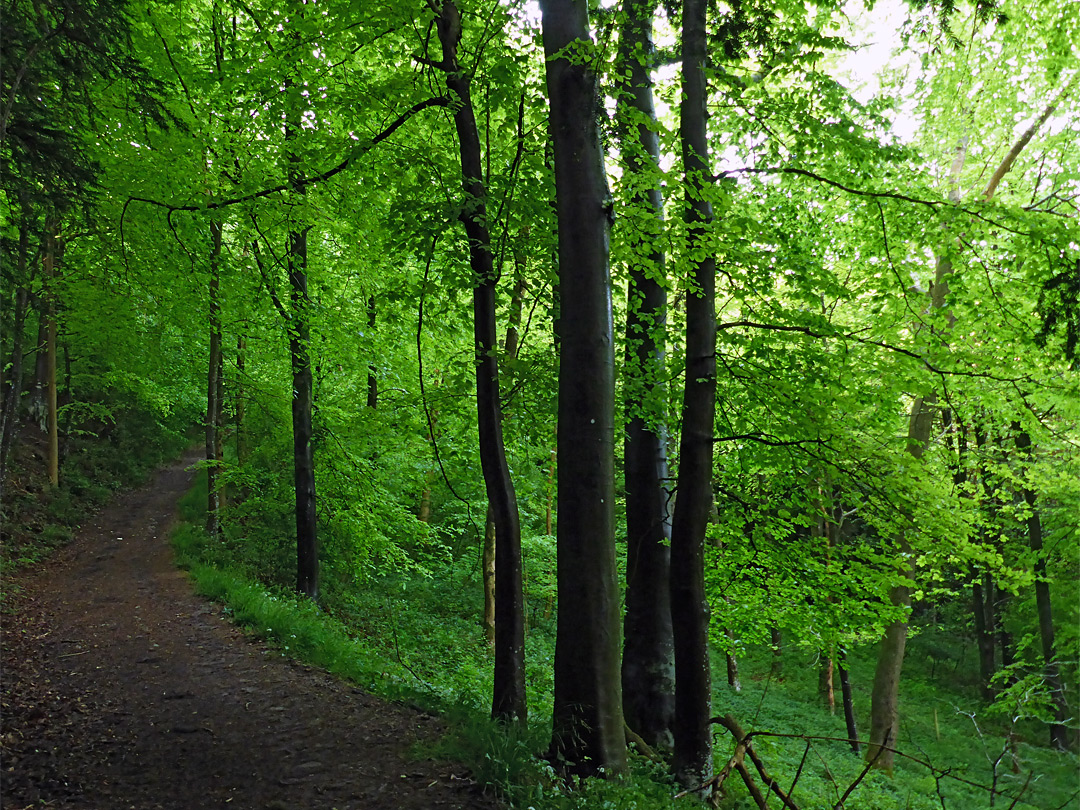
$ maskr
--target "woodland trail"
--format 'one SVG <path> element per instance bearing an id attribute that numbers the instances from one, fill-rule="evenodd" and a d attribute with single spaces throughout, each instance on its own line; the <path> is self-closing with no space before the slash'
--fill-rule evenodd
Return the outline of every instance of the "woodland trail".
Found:
<path id="1" fill-rule="evenodd" d="M 439 725 L 433 717 L 377 699 L 322 672 L 289 661 L 251 641 L 222 618 L 220 609 L 194 595 L 187 576 L 174 567 L 168 536 L 179 498 L 191 484 L 193 453 L 160 471 L 151 483 L 117 497 L 44 566 L 19 578 L 3 619 L 2 726 L 0 730 L 0 802 L 6 810 L 29 807 L 160 810 L 203 808 L 278 810 L 458 808 L 495 808 L 459 766 L 410 759 L 406 753 L 414 741 L 433 738 Z"/>

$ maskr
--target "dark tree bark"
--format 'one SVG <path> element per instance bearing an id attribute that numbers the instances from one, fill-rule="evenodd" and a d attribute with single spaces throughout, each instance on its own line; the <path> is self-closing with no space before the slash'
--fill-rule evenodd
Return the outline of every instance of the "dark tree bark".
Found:
<path id="1" fill-rule="evenodd" d="M 818 686 L 819 696 L 824 706 L 831 714 L 835 714 L 836 705 L 834 683 L 834 660 L 829 651 L 825 650 L 821 655 L 821 663 L 819 671 L 819 682 Z"/>
<path id="2" fill-rule="evenodd" d="M 779 627 L 775 625 L 770 627 L 770 641 L 772 649 L 772 654 L 770 666 L 770 679 L 783 680 L 783 636 Z"/>
<path id="3" fill-rule="evenodd" d="M 56 274 L 55 264 L 57 251 L 56 224 L 50 220 L 46 227 L 44 251 L 45 306 L 44 313 L 46 320 L 46 420 L 48 441 L 47 467 L 50 484 L 55 488 L 59 483 L 59 462 L 57 376 L 57 350 L 56 291 L 53 284 Z"/>
<path id="4" fill-rule="evenodd" d="M 652 748 L 671 748 L 675 682 L 670 597 L 670 500 L 666 429 L 661 414 L 650 413 L 649 400 L 663 402 L 664 332 L 666 325 L 666 289 L 657 279 L 664 276 L 664 253 L 655 247 L 649 255 L 631 264 L 627 300 L 625 380 L 627 422 L 624 443 L 624 474 L 626 494 L 627 547 L 624 640 L 622 668 L 623 707 L 627 724 Z M 620 38 L 617 72 L 621 78 L 619 109 L 621 149 L 625 165 L 639 176 L 628 181 L 635 190 L 631 202 L 649 220 L 641 228 L 654 238 L 663 226 L 663 200 L 659 185 L 659 146 L 649 61 L 653 53 L 652 22 L 655 0 L 625 0 Z"/>
<path id="5" fill-rule="evenodd" d="M 368 368 L 367 391 L 367 407 L 373 409 L 377 409 L 378 393 L 378 380 L 375 373 L 375 365 L 369 361 Z M 368 297 L 368 326 L 372 333 L 374 333 L 377 321 L 377 314 L 376 299 L 374 295 Z"/>
<path id="6" fill-rule="evenodd" d="M 741 682 L 739 676 L 737 659 L 733 652 L 725 652 L 727 677 L 727 681 L 730 688 L 737 693 L 741 692 Z M 725 635 L 730 641 L 734 642 L 735 637 L 733 631 L 727 626 L 724 630 Z"/>
<path id="7" fill-rule="evenodd" d="M 988 597 L 992 599 L 992 583 L 988 575 L 976 575 L 972 585 L 972 594 L 974 626 L 979 657 L 980 685 L 981 693 L 984 700 L 989 700 L 993 697 L 990 685 L 995 669 L 993 630 L 987 626 L 988 607 Z"/>
<path id="8" fill-rule="evenodd" d="M 297 590 L 314 601 L 319 598 L 319 561 L 312 417 L 313 405 L 313 379 L 310 358 L 310 303 L 307 272 L 309 227 L 302 223 L 292 222 L 290 226 L 287 255 L 291 310 L 288 324 L 293 391 L 292 408 L 294 480 L 297 553 Z M 299 160 L 294 151 L 289 157 L 292 192 L 298 195 L 306 194 L 306 188 L 300 181 Z M 296 133 L 291 124 L 286 126 L 286 143 L 295 140 Z"/>
<path id="9" fill-rule="evenodd" d="M 1026 521 L 1029 547 L 1035 556 L 1035 592 L 1039 631 L 1046 678 L 1054 708 L 1055 722 L 1050 725 L 1050 738 L 1052 746 L 1065 750 L 1069 745 L 1069 735 L 1066 723 L 1070 716 L 1058 664 L 1055 657 L 1055 635 L 1043 537 L 1040 514 L 1037 508 L 1037 497 L 1035 491 L 1025 483 L 1022 493 L 1029 513 Z M 1016 446 L 1023 461 L 1030 463 L 1033 455 L 1030 435 L 1014 424 Z"/>
<path id="10" fill-rule="evenodd" d="M 236 360 L 237 381 L 235 387 L 235 415 L 236 447 L 237 459 L 241 464 L 246 460 L 248 452 L 246 438 L 246 392 L 244 384 L 245 380 L 246 352 L 246 337 L 242 334 L 237 337 Z"/>
<path id="11" fill-rule="evenodd" d="M 13 444 L 19 416 L 19 402 L 22 394 L 23 376 L 23 336 L 26 316 L 29 306 L 29 292 L 26 287 L 21 285 L 16 289 L 14 311 L 14 322 L 12 340 L 12 366 L 10 382 L 6 388 L 3 403 L 3 425 L 0 431 L 0 502 L 3 495 L 7 459 Z M 27 230 L 24 225 L 20 231 L 20 267 L 19 279 L 24 278 L 26 247 L 25 242 Z"/>
<path id="12" fill-rule="evenodd" d="M 496 275 L 489 230 L 479 136 L 472 107 L 468 76 L 457 63 L 457 48 L 461 35 L 461 21 L 455 2 L 444 0 L 437 23 L 448 90 L 457 97 L 454 113 L 466 200 L 460 216 L 468 238 L 470 259 L 474 280 L 473 303 L 480 457 L 495 533 L 495 653 L 492 716 L 499 720 L 524 722 L 527 714 L 524 659 L 524 613 L 519 512 L 504 448 L 498 372 L 496 303 Z"/>
<path id="13" fill-rule="evenodd" d="M 35 364 L 34 375 L 31 387 L 28 393 L 27 410 L 28 416 L 39 425 L 42 431 L 46 431 L 47 421 L 48 339 L 48 323 L 47 304 L 35 295 L 35 308 L 38 312 L 38 329 L 35 347 Z"/>
<path id="14" fill-rule="evenodd" d="M 704 251 L 705 255 L 694 262 L 686 303 L 686 363 L 679 459 L 678 493 L 673 516 L 671 547 L 671 595 L 676 685 L 673 768 L 678 782 L 688 787 L 705 783 L 712 776 L 711 717 L 711 678 L 708 647 L 709 608 L 704 585 L 704 539 L 712 502 L 713 442 L 716 386 L 715 259 L 707 249 L 700 246 L 713 219 L 712 206 L 703 192 L 711 174 L 707 134 L 706 25 L 707 0 L 685 0 L 683 11 L 683 36 L 681 128 L 682 152 L 686 182 L 689 256 Z"/>
<path id="15" fill-rule="evenodd" d="M 489 645 L 493 647 L 495 643 L 496 633 L 496 596 L 495 592 L 496 572 L 495 562 L 496 548 L 496 530 L 492 506 L 489 502 L 485 524 L 485 533 L 482 554 L 482 571 L 484 598 L 483 623 L 486 639 Z"/>
<path id="16" fill-rule="evenodd" d="M 586 56 L 594 47 L 589 30 L 587 3 L 582 0 L 544 0 L 541 5 L 555 171 L 561 305 L 559 350 L 557 572 L 559 603 L 556 641 L 552 757 L 560 767 L 582 775 L 622 773 L 627 765 L 620 677 L 620 599 L 616 578 L 614 528 L 614 361 L 608 237 L 611 211 L 598 122 L 604 114 L 597 81 Z"/>
<path id="17" fill-rule="evenodd" d="M 222 238 L 222 228 L 220 222 L 210 221 L 211 241 L 209 292 L 209 324 L 210 328 L 207 385 L 207 407 L 205 425 L 205 454 L 207 465 L 208 495 L 206 529 L 211 538 L 219 538 L 222 500 L 218 478 L 223 457 L 221 438 L 223 419 L 223 359 L 220 302 L 220 269 Z"/>
<path id="18" fill-rule="evenodd" d="M 850 681 L 849 673 L 845 665 L 845 653 L 842 649 L 837 656 L 836 667 L 840 678 L 843 708 L 847 732 L 853 752 L 856 754 L 860 754 L 860 744 L 858 740 L 858 735 L 856 717 Z"/>

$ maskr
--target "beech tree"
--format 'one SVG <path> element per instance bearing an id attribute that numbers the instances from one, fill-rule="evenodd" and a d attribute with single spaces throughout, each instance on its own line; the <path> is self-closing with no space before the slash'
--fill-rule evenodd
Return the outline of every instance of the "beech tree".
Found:
<path id="1" fill-rule="evenodd" d="M 473 303 L 476 379 L 480 456 L 495 535 L 495 660 L 492 714 L 496 719 L 525 721 L 527 715 L 524 663 L 524 612 L 522 599 L 521 546 L 518 509 L 503 442 L 498 365 L 495 296 L 496 280 L 481 159 L 481 150 L 468 79 L 458 62 L 457 50 L 462 34 L 462 22 L 456 3 L 446 0 L 436 8 L 438 33 L 442 48 L 442 60 L 434 65 L 445 72 L 448 90 L 457 98 L 454 115 L 460 154 L 465 199 L 460 216 L 468 236 L 470 262 L 474 276 Z"/>
<path id="2" fill-rule="evenodd" d="M 627 197 L 622 213 L 623 227 L 633 229 L 627 300 L 624 386 L 627 423 L 624 444 L 627 539 L 626 584 L 622 676 L 623 704 L 627 725 L 652 747 L 671 748 L 675 690 L 670 592 L 671 489 L 668 469 L 664 379 L 667 292 L 664 271 L 665 256 L 658 243 L 663 229 L 663 197 L 660 188 L 660 149 L 650 70 L 656 55 L 651 33 L 656 4 L 645 0 L 629 0 L 623 4 L 617 63 L 620 144 Z"/>
<path id="3" fill-rule="evenodd" d="M 607 184 L 598 123 L 600 99 L 594 64 L 595 46 L 589 32 L 587 4 L 581 0 L 546 0 L 542 5 L 551 137 L 554 149 L 560 302 L 560 358 L 558 414 L 558 621 L 556 647 L 552 758 L 577 774 L 621 773 L 627 765 L 619 670 L 619 598 L 615 566 L 614 531 L 614 355 L 608 241 L 612 203 Z"/>

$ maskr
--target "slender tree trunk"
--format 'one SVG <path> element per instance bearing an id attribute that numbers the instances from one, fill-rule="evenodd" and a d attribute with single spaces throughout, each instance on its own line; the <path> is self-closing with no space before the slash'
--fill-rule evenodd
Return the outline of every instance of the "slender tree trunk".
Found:
<path id="1" fill-rule="evenodd" d="M 71 355 L 68 346 L 65 342 L 62 347 L 64 355 L 64 378 L 65 386 L 60 409 L 67 408 L 65 415 L 64 424 L 62 429 L 58 456 L 60 465 L 64 465 L 68 457 L 73 426 L 73 409 L 69 408 L 73 401 L 72 364 Z"/>
<path id="2" fill-rule="evenodd" d="M 1001 650 L 1001 657 L 1002 669 L 1007 669 L 1015 663 L 1015 646 L 1012 632 L 1007 629 L 1004 622 L 1012 596 L 1008 591 L 1001 589 L 995 589 L 995 599 L 991 607 L 995 614 L 998 643 Z"/>
<path id="3" fill-rule="evenodd" d="M 28 416 L 36 423 L 43 432 L 46 430 L 47 420 L 48 340 L 48 323 L 47 304 L 39 298 L 37 302 L 38 316 L 38 331 L 35 347 L 35 366 L 33 382 L 28 396 L 27 409 Z"/>
<path id="4" fill-rule="evenodd" d="M 708 645 L 709 608 L 704 585 L 704 538 L 712 503 L 713 444 L 716 387 L 715 258 L 709 252 L 694 263 L 686 303 L 686 363 L 679 459 L 678 493 L 673 516 L 671 547 L 671 597 L 676 685 L 673 771 L 680 784 L 690 787 L 704 783 L 712 776 L 711 681 Z M 711 173 L 707 133 L 706 26 L 707 0 L 685 0 L 683 11 L 683 36 L 681 132 L 689 228 L 687 254 L 694 255 L 712 222 L 713 211 L 704 191 Z"/>
<path id="5" fill-rule="evenodd" d="M 205 453 L 207 465 L 208 495 L 206 529 L 208 535 L 216 540 L 220 535 L 221 503 L 221 489 L 218 481 L 223 455 L 221 445 L 223 360 L 220 303 L 220 267 L 222 240 L 222 228 L 220 222 L 210 221 L 211 241 L 209 293 L 209 351 L 207 381 L 207 407 L 205 425 Z"/>
<path id="6" fill-rule="evenodd" d="M 1070 716 L 1058 664 L 1055 657 L 1055 635 L 1044 545 L 1040 514 L 1037 508 L 1037 497 L 1035 491 L 1025 483 L 1022 494 L 1028 508 L 1027 529 L 1029 546 L 1035 557 L 1035 591 L 1040 639 L 1047 684 L 1050 688 L 1055 720 L 1050 726 L 1050 737 L 1052 746 L 1065 750 L 1069 745 L 1069 735 L 1066 723 Z M 1014 424 L 1014 430 L 1018 430 L 1015 442 L 1023 461 L 1030 463 L 1033 455 L 1030 435 Z"/>
<path id="7" fill-rule="evenodd" d="M 987 627 L 987 599 L 984 595 L 984 583 L 989 575 L 976 576 L 972 588 L 973 613 L 975 633 L 979 655 L 980 687 L 983 700 L 992 700 L 990 682 L 994 672 L 994 654 L 993 631 Z"/>
<path id="8" fill-rule="evenodd" d="M 727 681 L 730 688 L 737 693 L 741 692 L 741 684 L 739 676 L 737 659 L 733 652 L 727 651 L 725 653 L 727 676 Z M 734 634 L 730 627 L 726 627 L 723 632 L 730 642 L 734 642 L 735 638 Z"/>
<path id="9" fill-rule="evenodd" d="M 246 346 L 246 339 L 244 335 L 239 335 L 237 339 L 237 352 L 236 359 L 237 381 L 235 387 L 235 420 L 237 461 L 242 464 L 246 460 L 248 451 L 245 432 L 246 416 L 246 391 L 245 386 Z"/>
<path id="10" fill-rule="evenodd" d="M 18 405 L 22 393 L 23 343 L 26 313 L 29 307 L 29 291 L 27 287 L 27 267 L 29 247 L 29 224 L 24 214 L 20 221 L 15 274 L 16 284 L 13 317 L 12 348 L 11 353 L 11 377 L 7 384 L 0 386 L 3 396 L 0 411 L 0 494 L 2 494 L 7 454 L 11 445 L 18 416 Z"/>
<path id="11" fill-rule="evenodd" d="M 485 533 L 482 556 L 482 567 L 484 598 L 483 624 L 487 641 L 490 646 L 494 646 L 496 637 L 496 594 L 495 590 L 496 576 L 495 558 L 496 554 L 496 530 L 492 507 L 489 502 L 485 524 Z"/>
<path id="12" fill-rule="evenodd" d="M 819 682 L 818 686 L 819 696 L 824 706 L 831 714 L 835 714 L 836 706 L 834 684 L 834 660 L 829 650 L 824 650 L 821 655 L 821 665 L 819 671 Z"/>
<path id="13" fill-rule="evenodd" d="M 489 502 L 485 524 L 485 534 L 482 558 L 482 568 L 484 599 L 483 623 L 488 644 L 494 646 L 495 639 L 496 614 L 495 610 L 496 590 L 496 529 L 493 509 Z M 511 298 L 508 322 L 504 345 L 504 355 L 509 361 L 517 358 L 519 331 L 522 314 L 522 302 L 526 285 L 524 277 L 525 260 L 523 251 L 515 250 L 515 268 L 514 287 Z M 503 375 L 507 383 L 512 383 L 513 375 L 509 372 Z M 507 416 L 505 410 L 501 417 Z"/>
<path id="14" fill-rule="evenodd" d="M 845 653 L 842 649 L 837 657 L 836 665 L 841 684 L 842 700 L 847 732 L 853 752 L 858 755 L 860 751 L 855 711 L 849 675 L 849 673 L 845 666 Z"/>
<path id="15" fill-rule="evenodd" d="M 495 533 L 495 654 L 492 716 L 499 720 L 525 722 L 527 712 L 524 661 L 524 613 L 519 514 L 503 441 L 497 352 L 496 273 L 487 216 L 480 143 L 472 105 L 468 77 L 457 63 L 457 47 L 461 34 L 461 19 L 453 0 L 444 0 L 437 23 L 448 89 L 459 99 L 454 111 L 466 201 L 461 216 L 469 243 L 470 262 L 474 276 L 473 303 L 480 457 Z"/>
<path id="16" fill-rule="evenodd" d="M 57 248 L 56 241 L 56 223 L 51 221 L 46 226 L 44 253 L 46 340 L 46 415 L 48 442 L 47 466 L 50 484 L 55 488 L 59 483 L 58 405 L 57 396 L 57 329 L 56 314 L 55 265 Z"/>
<path id="17" fill-rule="evenodd" d="M 783 638 L 781 630 L 778 626 L 774 625 L 770 627 L 770 639 L 772 650 L 772 656 L 770 666 L 770 678 L 777 680 L 783 680 Z"/>
<path id="18" fill-rule="evenodd" d="M 22 394 L 23 374 L 23 337 L 29 301 L 29 293 L 25 286 L 19 286 L 16 291 L 12 353 L 12 366 L 10 382 L 6 390 L 3 405 L 3 426 L 0 432 L 0 502 L 2 502 L 7 460 L 13 444 L 19 416 L 19 402 Z M 21 256 L 26 257 L 21 247 L 25 227 L 20 236 L 20 248 Z M 19 278 L 23 278 L 24 274 L 20 272 Z"/>
<path id="19" fill-rule="evenodd" d="M 367 407 L 373 409 L 377 409 L 378 393 L 378 381 L 375 371 L 375 367 L 373 363 L 369 361 L 368 366 L 367 391 Z M 377 316 L 376 297 L 372 294 L 368 299 L 368 325 L 371 332 L 373 335 L 377 322 Z"/>
<path id="20" fill-rule="evenodd" d="M 313 379 L 310 358 L 310 303 L 307 272 L 309 227 L 304 223 L 291 222 L 289 231 L 287 260 L 291 309 L 289 327 L 293 398 L 292 403 L 293 452 L 297 554 L 297 590 L 314 601 L 319 598 L 319 567 L 312 415 L 313 407 Z M 305 187 L 298 182 L 300 175 L 297 155 L 289 154 L 289 173 L 294 195 L 305 195 Z M 293 141 L 297 135 L 291 124 L 286 126 L 286 143 Z"/>
<path id="21" fill-rule="evenodd" d="M 878 768 L 891 773 L 894 765 L 894 753 L 888 749 L 896 746 L 899 729 L 899 687 L 907 634 L 907 619 L 889 624 L 880 645 L 872 692 L 870 729 L 866 760 Z M 921 460 L 929 444 L 937 401 L 936 392 L 916 398 L 910 411 L 906 451 L 917 461 Z M 914 580 L 913 551 L 907 539 L 901 535 L 897 541 L 900 553 L 906 561 L 903 573 L 907 581 L 890 588 L 890 601 L 907 615 L 910 611 L 912 586 Z M 948 280 L 953 271 L 952 258 L 945 252 L 936 257 L 935 275 L 931 293 L 931 311 L 942 310 L 948 295 Z M 948 200 L 954 204 L 960 203 L 960 175 L 966 159 L 968 138 L 964 136 L 957 145 L 948 178 Z M 946 331 L 952 328 L 953 317 L 948 315 Z"/>
<path id="22" fill-rule="evenodd" d="M 654 248 L 647 257 L 631 264 L 627 300 L 625 380 L 627 422 L 624 443 L 624 473 L 626 496 L 627 548 L 623 662 L 622 667 L 623 706 L 627 724 L 653 748 L 671 748 L 675 682 L 670 595 L 670 500 L 666 425 L 651 403 L 663 402 L 664 338 L 666 315 L 666 290 L 658 279 L 664 275 L 664 253 Z M 642 229 L 655 238 L 663 228 L 663 200 L 659 185 L 659 146 L 649 61 L 653 53 L 652 18 L 656 0 L 625 0 L 619 48 L 619 75 L 623 78 L 620 101 L 620 136 L 623 161 L 635 173 L 628 182 L 636 189 L 630 204 L 641 209 Z"/>
<path id="23" fill-rule="evenodd" d="M 620 599 L 616 576 L 614 530 L 614 368 L 612 308 L 608 259 L 610 206 L 599 127 L 603 109 L 596 75 L 585 60 L 567 57 L 570 51 L 589 52 L 594 46 L 589 31 L 587 4 L 584 0 L 542 0 L 543 32 L 555 171 L 561 303 L 559 353 L 557 569 L 559 602 L 555 659 L 552 757 L 560 766 L 582 775 L 623 773 L 627 765 L 620 676 Z"/>
<path id="24" fill-rule="evenodd" d="M 417 518 L 418 522 L 426 525 L 430 524 L 431 508 L 432 484 L 434 476 L 434 471 L 429 469 L 425 473 L 419 500 Z"/>

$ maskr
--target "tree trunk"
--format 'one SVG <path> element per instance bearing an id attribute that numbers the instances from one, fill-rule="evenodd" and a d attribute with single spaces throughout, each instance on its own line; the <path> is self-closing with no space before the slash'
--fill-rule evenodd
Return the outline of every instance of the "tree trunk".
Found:
<path id="1" fill-rule="evenodd" d="M 366 405 L 373 410 L 377 408 L 378 392 L 378 381 L 375 372 L 375 365 L 369 361 L 368 366 L 367 391 L 367 398 Z M 375 295 L 371 295 L 368 299 L 368 322 L 369 330 L 374 334 L 377 312 Z"/>
<path id="2" fill-rule="evenodd" d="M 313 405 L 313 381 L 309 350 L 310 338 L 308 279 L 307 270 L 309 229 L 304 223 L 290 222 L 287 263 L 290 286 L 291 313 L 289 322 L 290 360 L 292 375 L 292 406 L 293 452 L 297 555 L 297 591 L 316 601 L 319 595 L 319 557 L 317 525 L 312 415 Z M 303 196 L 306 188 L 300 184 L 299 158 L 293 152 L 289 156 L 289 172 L 293 193 Z M 286 128 L 286 144 L 296 139 L 296 132 L 290 123 Z"/>
<path id="3" fill-rule="evenodd" d="M 28 415 L 32 421 L 36 422 L 42 431 L 46 431 L 47 421 L 48 341 L 48 329 L 49 317 L 47 311 L 47 304 L 39 299 L 35 308 L 38 309 L 38 331 L 35 347 L 35 368 L 33 382 L 28 394 L 27 411 Z"/>
<path id="4" fill-rule="evenodd" d="M 678 782 L 687 787 L 698 786 L 712 776 L 711 679 L 708 645 L 709 608 L 704 585 L 704 539 L 712 502 L 713 445 L 716 386 L 715 259 L 710 253 L 694 262 L 686 303 L 686 360 L 679 461 L 678 492 L 673 518 L 671 548 L 671 596 L 676 684 L 673 769 Z M 683 11 L 683 36 L 681 134 L 689 226 L 687 254 L 695 255 L 713 219 L 712 206 L 703 192 L 711 174 L 707 134 L 706 27 L 706 0 L 686 0 Z"/>
<path id="5" fill-rule="evenodd" d="M 23 337 L 29 301 L 29 292 L 25 286 L 19 286 L 16 291 L 12 353 L 12 366 L 10 382 L 6 390 L 3 405 L 3 426 L 0 432 L 0 503 L 3 496 L 7 459 L 13 444 L 19 415 L 19 403 L 22 392 L 23 376 Z M 20 235 L 20 262 L 24 263 L 26 254 L 23 250 L 24 228 Z M 23 278 L 24 274 L 20 272 L 19 277 Z"/>
<path id="6" fill-rule="evenodd" d="M 998 629 L 997 633 L 998 643 L 1001 650 L 1001 657 L 1002 669 L 1007 669 L 1015 663 L 1015 647 L 1013 635 L 1006 627 L 1004 621 L 1012 596 L 1007 590 L 995 589 L 995 599 L 992 606 L 995 616 L 995 622 Z"/>
<path id="7" fill-rule="evenodd" d="M 208 491 L 206 531 L 211 538 L 216 539 L 220 537 L 221 493 L 218 481 L 223 455 L 221 444 L 223 377 L 223 360 L 220 303 L 220 268 L 222 241 L 222 225 L 218 222 L 210 220 L 211 241 L 209 292 L 209 324 L 210 328 L 207 385 L 207 407 L 205 425 L 205 449 Z"/>
<path id="8" fill-rule="evenodd" d="M 984 574 L 980 578 L 977 574 L 972 586 L 972 592 L 974 627 L 979 655 L 980 687 L 983 699 L 989 701 L 993 697 L 990 685 L 991 679 L 994 673 L 994 652 L 993 629 L 987 627 L 987 603 L 992 594 L 992 585 L 989 581 L 989 575 Z M 989 583 L 990 589 L 985 588 Z"/>
<path id="9" fill-rule="evenodd" d="M 778 626 L 774 625 L 770 627 L 770 638 L 772 650 L 772 654 L 770 666 L 770 678 L 777 680 L 783 680 L 783 638 L 781 630 Z"/>
<path id="10" fill-rule="evenodd" d="M 848 671 L 845 666 L 845 654 L 842 650 L 837 657 L 837 669 L 840 679 L 844 713 L 847 732 L 853 752 L 857 755 L 860 751 L 855 711 Z"/>
<path id="11" fill-rule="evenodd" d="M 492 506 L 489 502 L 485 524 L 485 532 L 482 556 L 482 566 L 484 601 L 483 622 L 486 640 L 490 646 L 494 646 L 496 637 L 496 594 L 495 590 L 496 574 L 495 562 L 496 548 L 496 530 Z"/>
<path id="12" fill-rule="evenodd" d="M 741 683 L 739 677 L 737 659 L 733 652 L 725 652 L 727 676 L 727 681 L 730 688 L 737 693 L 741 692 Z M 727 626 L 724 630 L 725 635 L 730 641 L 734 642 L 735 637 L 733 631 Z"/>
<path id="13" fill-rule="evenodd" d="M 237 381 L 235 387 L 235 420 L 237 461 L 242 464 L 246 460 L 248 451 L 245 432 L 246 414 L 246 392 L 244 383 L 246 360 L 246 338 L 242 334 L 237 337 L 237 352 L 236 359 Z"/>
<path id="14" fill-rule="evenodd" d="M 818 686 L 819 696 L 824 706 L 831 714 L 835 714 L 836 706 L 834 684 L 834 659 L 828 650 L 821 653 L 821 665 L 819 671 L 819 682 Z"/>
<path id="15" fill-rule="evenodd" d="M 1070 716 L 1058 664 L 1055 658 L 1055 643 L 1051 601 L 1043 539 L 1040 514 L 1036 506 L 1036 493 L 1026 482 L 1023 487 L 1023 498 L 1028 507 L 1027 528 L 1029 546 L 1035 557 L 1035 592 L 1039 631 L 1047 685 L 1051 692 L 1055 721 L 1050 726 L 1050 739 L 1053 746 L 1062 750 L 1068 749 L 1069 735 L 1066 723 Z M 1030 463 L 1033 456 L 1030 434 L 1020 429 L 1016 436 L 1015 443 L 1023 461 Z M 1014 431 L 1020 427 L 1014 424 Z"/>
<path id="16" fill-rule="evenodd" d="M 872 692 L 870 734 L 865 759 L 878 768 L 891 773 L 894 763 L 893 751 L 881 749 L 894 747 L 898 739 L 899 725 L 898 707 L 900 678 L 907 635 L 907 620 L 890 623 L 880 644 Z M 937 400 L 936 392 L 915 398 L 910 411 L 906 451 L 917 461 L 921 460 L 929 444 Z M 907 539 L 901 535 L 896 542 L 904 560 L 903 575 L 908 581 L 890 588 L 890 601 L 907 615 L 910 611 L 912 587 L 910 583 L 914 580 L 913 551 Z M 952 259 L 947 252 L 936 256 L 935 275 L 931 291 L 931 312 L 943 309 L 949 292 L 948 281 L 953 271 Z M 957 144 L 948 179 L 948 200 L 955 205 L 960 203 L 960 175 L 966 159 L 968 138 L 964 135 Z M 946 330 L 951 329 L 953 319 L 950 313 Z M 943 335 L 935 335 L 934 339 L 941 340 Z"/>
<path id="17" fill-rule="evenodd" d="M 647 257 L 631 263 L 627 300 L 625 381 L 627 422 L 624 443 L 624 468 L 627 533 L 626 585 L 622 674 L 623 706 L 627 724 L 652 748 L 671 748 L 675 682 L 670 597 L 670 500 L 666 426 L 650 403 L 663 402 L 666 289 L 657 279 L 663 277 L 664 253 L 654 248 Z M 629 181 L 636 189 L 630 204 L 641 209 L 642 229 L 655 237 L 663 227 L 663 200 L 659 185 L 659 143 L 648 60 L 654 51 L 651 32 L 655 0 L 626 0 L 620 37 L 618 74 L 623 78 L 620 100 L 620 137 L 623 162 L 639 176 Z"/>
<path id="18" fill-rule="evenodd" d="M 73 401 L 72 364 L 70 351 L 68 346 L 66 342 L 62 345 L 64 356 L 64 375 L 65 387 L 60 409 L 67 408 L 65 415 L 64 424 L 62 429 L 58 456 L 60 465 L 65 464 L 70 448 L 70 441 L 73 430 L 73 409 L 66 407 L 71 405 Z"/>
<path id="19" fill-rule="evenodd" d="M 519 513 L 503 440 L 497 352 L 496 273 L 489 230 L 480 143 L 471 100 L 468 75 L 457 64 L 457 47 L 461 34 L 461 19 L 453 0 L 444 0 L 437 23 L 448 90 L 459 99 L 454 109 L 466 203 L 460 216 L 469 242 L 470 262 L 474 277 L 473 302 L 479 442 L 481 463 L 495 534 L 495 653 L 492 716 L 498 720 L 524 722 L 527 715 L 524 650 L 524 613 Z"/>
<path id="20" fill-rule="evenodd" d="M 47 467 L 50 484 L 55 488 L 59 483 L 58 403 L 57 398 L 57 338 L 55 274 L 56 249 L 56 224 L 50 221 L 46 226 L 44 251 L 45 307 L 46 329 L 46 376 L 45 380 L 46 400 L 46 415 L 48 442 Z"/>
<path id="21" fill-rule="evenodd" d="M 587 4 L 582 0 L 542 0 L 543 32 L 555 171 L 561 307 L 559 352 L 557 570 L 559 602 L 554 672 L 555 680 L 551 755 L 559 767 L 583 775 L 623 773 L 627 765 L 620 677 L 620 599 L 616 576 L 614 530 L 614 372 L 612 308 L 608 260 L 610 207 L 599 127 L 604 112 L 596 78 L 585 59 L 566 57 L 569 50 L 594 48 L 589 31 Z"/>

